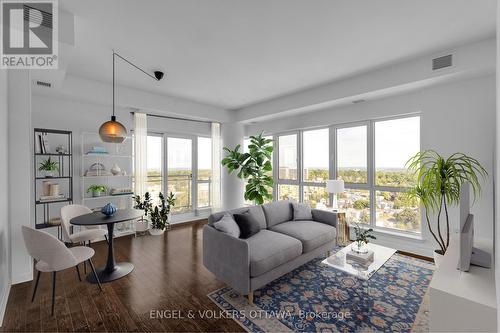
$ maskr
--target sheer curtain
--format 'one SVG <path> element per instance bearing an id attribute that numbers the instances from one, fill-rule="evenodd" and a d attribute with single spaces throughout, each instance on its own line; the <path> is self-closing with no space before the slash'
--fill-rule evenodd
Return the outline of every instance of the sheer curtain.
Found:
<path id="1" fill-rule="evenodd" d="M 212 207 L 213 211 L 220 211 L 221 207 L 221 149 L 222 151 L 221 142 L 220 123 L 213 122 L 211 125 L 212 149 L 212 184 L 211 189 Z"/>
<path id="2" fill-rule="evenodd" d="M 135 194 L 143 196 L 146 191 L 147 175 L 147 115 L 143 113 L 137 113 L 137 111 L 134 115 L 134 156 L 135 186 Z"/>

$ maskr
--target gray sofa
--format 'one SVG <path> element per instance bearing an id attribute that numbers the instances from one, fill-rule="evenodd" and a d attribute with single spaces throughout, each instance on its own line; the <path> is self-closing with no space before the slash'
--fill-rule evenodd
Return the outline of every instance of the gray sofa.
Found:
<path id="1" fill-rule="evenodd" d="M 312 209 L 312 220 L 293 221 L 293 205 L 288 201 L 278 201 L 258 206 L 245 207 L 225 212 L 220 212 L 210 215 L 208 222 L 203 229 L 203 263 L 215 276 L 242 294 L 248 295 L 249 301 L 253 303 L 253 292 L 272 281 L 302 265 L 314 258 L 331 250 L 335 246 L 336 234 L 336 213 L 327 211 Z M 225 213 L 241 213 L 248 210 L 260 225 L 260 231 L 256 234 L 247 239 L 236 238 L 214 228 L 213 224 L 221 219 Z"/>

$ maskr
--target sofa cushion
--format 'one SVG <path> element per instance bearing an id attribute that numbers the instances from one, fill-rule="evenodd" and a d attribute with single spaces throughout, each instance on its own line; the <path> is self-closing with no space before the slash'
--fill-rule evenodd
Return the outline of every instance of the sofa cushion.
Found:
<path id="1" fill-rule="evenodd" d="M 307 220 L 313 220 L 311 209 L 311 208 L 308 204 L 302 203 L 292 202 L 293 212 L 293 219 L 294 221 Z"/>
<path id="2" fill-rule="evenodd" d="M 232 215 L 236 214 L 240 214 L 247 211 L 258 221 L 261 229 L 267 228 L 266 219 L 263 211 L 261 205 L 257 206 L 244 207 L 227 211 L 220 212 L 214 213 L 209 216 L 208 221 L 209 225 L 213 225 L 213 224 L 221 219 L 227 213 Z"/>
<path id="3" fill-rule="evenodd" d="M 233 214 L 234 218 L 240 231 L 240 238 L 246 239 L 259 232 L 260 228 L 258 221 L 247 211 L 240 214 Z"/>
<path id="4" fill-rule="evenodd" d="M 234 219 L 232 215 L 226 213 L 221 219 L 213 224 L 214 227 L 218 230 L 226 233 L 236 238 L 239 238 L 241 233 L 240 229 L 238 225 Z"/>
<path id="5" fill-rule="evenodd" d="M 302 243 L 303 253 L 309 252 L 327 243 L 335 240 L 336 234 L 336 229 L 329 225 L 323 223 L 311 221 L 289 221 L 272 227 L 270 230 L 284 234 L 300 240 Z"/>
<path id="6" fill-rule="evenodd" d="M 259 276 L 289 261 L 294 259 L 302 254 L 302 243 L 298 240 L 283 234 L 267 230 L 262 230 L 245 241 L 249 244 L 250 267 L 250 273 L 251 277 Z"/>
<path id="7" fill-rule="evenodd" d="M 270 228 L 270 227 L 293 219 L 293 212 L 291 202 L 286 200 L 281 200 L 283 201 L 279 201 L 268 203 L 261 206 L 264 212 L 267 223 L 267 227 Z"/>

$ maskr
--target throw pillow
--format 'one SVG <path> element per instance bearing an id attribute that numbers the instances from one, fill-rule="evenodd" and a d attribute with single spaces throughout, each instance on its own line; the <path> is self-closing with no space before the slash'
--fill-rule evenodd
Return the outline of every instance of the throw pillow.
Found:
<path id="1" fill-rule="evenodd" d="M 260 231 L 260 226 L 258 221 L 251 215 L 249 211 L 246 211 L 246 212 L 238 214 L 234 214 L 233 216 L 241 231 L 240 238 L 245 239 L 246 239 L 252 236 Z"/>
<path id="2" fill-rule="evenodd" d="M 218 230 L 228 234 L 236 238 L 240 238 L 240 229 L 238 225 L 231 215 L 229 214 L 225 214 L 221 219 L 213 224 L 214 227 Z"/>
<path id="3" fill-rule="evenodd" d="M 308 204 L 292 202 L 293 210 L 293 219 L 294 221 L 303 220 L 312 220 L 312 214 L 310 206 Z"/>

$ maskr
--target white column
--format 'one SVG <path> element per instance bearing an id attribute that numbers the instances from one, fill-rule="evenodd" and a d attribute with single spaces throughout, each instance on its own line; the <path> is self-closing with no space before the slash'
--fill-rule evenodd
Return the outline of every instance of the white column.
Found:
<path id="1" fill-rule="evenodd" d="M 9 198 L 8 179 L 8 121 L 7 70 L 0 70 L 0 325 L 1 327 L 9 295 L 11 275 L 10 268 L 10 239 L 8 207 Z"/>
<path id="2" fill-rule="evenodd" d="M 28 254 L 23 241 L 21 226 L 25 225 L 32 226 L 34 222 L 32 220 L 33 199 L 32 194 L 32 149 L 31 144 L 33 136 L 31 122 L 31 83 L 29 70 L 9 70 L 8 77 L 8 134 L 9 148 L 8 152 L 9 160 L 9 214 L 11 237 L 12 284 L 33 280 L 32 260 Z"/>
<path id="3" fill-rule="evenodd" d="M 238 208 L 244 206 L 244 182 L 236 176 L 236 173 L 229 175 L 227 167 L 222 167 L 221 173 L 222 203 L 223 210 Z M 222 141 L 222 146 L 233 149 L 239 144 L 243 147 L 244 133 L 244 126 L 240 123 L 223 123 L 221 127 Z M 222 152 L 222 158 L 225 158 L 225 152 Z"/>

